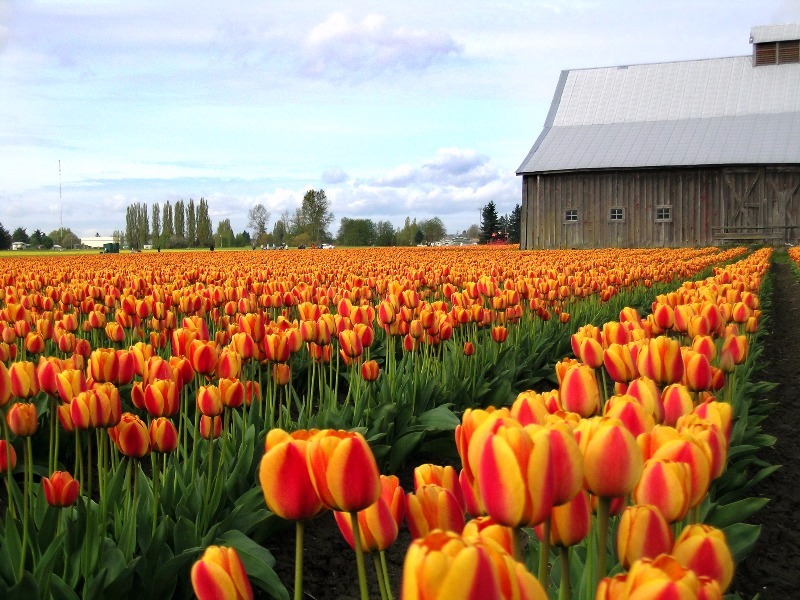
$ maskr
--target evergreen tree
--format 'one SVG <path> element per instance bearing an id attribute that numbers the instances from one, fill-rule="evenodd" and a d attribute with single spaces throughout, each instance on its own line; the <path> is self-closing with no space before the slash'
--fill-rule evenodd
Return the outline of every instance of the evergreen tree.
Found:
<path id="1" fill-rule="evenodd" d="M 11 248 L 12 240 L 11 235 L 7 229 L 0 222 L 0 250 L 7 250 Z"/>
<path id="2" fill-rule="evenodd" d="M 189 247 L 193 247 L 197 245 L 196 218 L 196 211 L 193 199 L 190 198 L 186 208 L 186 236 Z"/>
<path id="3" fill-rule="evenodd" d="M 509 243 L 516 244 L 520 242 L 521 236 L 521 205 L 517 203 L 508 219 L 508 239 Z"/>
<path id="4" fill-rule="evenodd" d="M 28 244 L 30 240 L 25 228 L 17 227 L 14 231 L 12 235 L 12 242 L 22 242 Z"/>
<path id="5" fill-rule="evenodd" d="M 174 211 L 174 225 L 173 229 L 174 235 L 178 240 L 183 240 L 186 238 L 185 223 L 185 206 L 183 201 L 180 200 L 175 202 Z"/>
<path id="6" fill-rule="evenodd" d="M 486 205 L 484 206 L 481 212 L 481 228 L 479 240 L 481 244 L 485 244 L 492 239 L 492 235 L 497 233 L 498 229 L 498 216 L 495 202 L 491 201 Z"/>
<path id="7" fill-rule="evenodd" d="M 169 201 L 166 201 L 163 207 L 162 218 L 162 238 L 165 242 L 169 243 L 174 234 L 173 208 Z"/>
<path id="8" fill-rule="evenodd" d="M 155 246 L 159 246 L 160 242 L 161 230 L 161 213 L 160 208 L 158 203 L 154 203 L 152 207 L 152 222 L 151 226 L 152 228 L 151 243 Z"/>
<path id="9" fill-rule="evenodd" d="M 196 228 L 197 237 L 200 247 L 208 247 L 213 243 L 212 226 L 209 214 L 208 203 L 204 198 L 201 198 L 197 207 Z"/>

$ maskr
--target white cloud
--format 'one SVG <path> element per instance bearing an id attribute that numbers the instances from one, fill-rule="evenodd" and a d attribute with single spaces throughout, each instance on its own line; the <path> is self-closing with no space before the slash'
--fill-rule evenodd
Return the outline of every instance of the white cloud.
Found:
<path id="1" fill-rule="evenodd" d="M 426 69 L 436 62 L 462 53 L 461 47 L 449 34 L 403 28 L 391 28 L 384 17 L 379 15 L 369 15 L 354 23 L 344 13 L 334 13 L 326 20 L 312 28 L 305 40 L 304 71 L 311 76 L 337 81 L 364 81 L 385 72 L 421 71 Z"/>

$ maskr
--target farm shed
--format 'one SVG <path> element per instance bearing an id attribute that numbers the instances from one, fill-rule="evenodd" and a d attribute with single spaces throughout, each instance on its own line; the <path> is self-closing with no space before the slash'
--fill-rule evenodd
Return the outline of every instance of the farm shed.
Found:
<path id="1" fill-rule="evenodd" d="M 543 130 L 517 171 L 522 177 L 521 248 L 560 248 L 664 246 L 697 246 L 748 241 L 780 243 L 800 241 L 800 24 L 753 27 L 751 34 L 752 54 L 746 56 L 562 71 Z"/>

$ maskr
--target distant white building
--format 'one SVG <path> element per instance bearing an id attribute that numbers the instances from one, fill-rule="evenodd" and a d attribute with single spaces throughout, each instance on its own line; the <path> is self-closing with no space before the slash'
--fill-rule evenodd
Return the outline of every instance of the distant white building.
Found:
<path id="1" fill-rule="evenodd" d="M 24 242 L 12 242 L 11 249 L 14 250 L 20 250 L 27 249 L 30 245 Z"/>
<path id="2" fill-rule="evenodd" d="M 103 248 L 104 244 L 110 243 L 114 243 L 116 240 L 111 236 L 97 236 L 93 237 L 81 237 L 81 245 L 91 248 L 96 248 L 100 249 Z"/>

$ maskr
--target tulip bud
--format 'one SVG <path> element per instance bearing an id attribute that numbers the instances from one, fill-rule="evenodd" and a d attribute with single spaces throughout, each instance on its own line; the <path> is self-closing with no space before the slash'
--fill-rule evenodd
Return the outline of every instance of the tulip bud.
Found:
<path id="1" fill-rule="evenodd" d="M 310 440 L 307 452 L 307 463 L 314 488 L 324 505 L 335 510 L 350 512 L 362 510 L 376 501 L 381 492 L 381 488 L 377 464 L 371 449 L 362 435 L 356 432 L 325 430 Z"/>
<path id="2" fill-rule="evenodd" d="M 39 385 L 34 363 L 27 361 L 21 361 L 12 363 L 8 370 L 11 384 L 11 392 L 14 397 L 21 399 L 28 399 L 37 395 L 39 391 Z"/>
<path id="3" fill-rule="evenodd" d="M 109 434 L 115 442 L 118 449 L 123 455 L 136 458 L 141 458 L 150 452 L 150 435 L 146 424 L 137 416 L 131 413 L 124 413 L 121 418 L 120 422 L 113 428 L 114 432 L 109 431 Z"/>
<path id="4" fill-rule="evenodd" d="M 307 441 L 295 433 L 290 436 L 286 434 L 285 440 L 279 443 L 273 442 L 270 447 L 270 439 L 275 439 L 278 433 L 286 433 L 273 429 L 267 437 L 267 450 L 261 461 L 259 469 L 259 478 L 266 503 L 272 512 L 287 520 L 297 521 L 311 519 L 325 509 L 314 489 L 307 465 Z"/>
<path id="5" fill-rule="evenodd" d="M 633 491 L 633 499 L 636 504 L 654 506 L 663 516 L 667 523 L 673 523 L 684 518 L 688 510 L 691 490 L 691 474 L 688 464 L 667 460 L 656 460 L 650 459 L 645 463 L 641 477 Z"/>
<path id="6" fill-rule="evenodd" d="M 587 365 L 577 365 L 567 369 L 560 386 L 560 403 L 564 410 L 577 413 L 583 417 L 589 417 L 597 413 L 600 409 L 600 393 L 594 371 Z"/>
<path id="7" fill-rule="evenodd" d="M 586 489 L 595 495 L 603 497 L 625 496 L 630 493 L 639 479 L 643 468 L 642 454 L 633 436 L 618 420 L 604 417 L 589 421 L 583 429 L 579 426 L 580 435 L 579 442 L 584 457 L 584 481 Z"/>
<path id="8" fill-rule="evenodd" d="M 38 427 L 38 417 L 36 407 L 33 403 L 17 402 L 11 406 L 6 415 L 6 421 L 13 434 L 19 437 L 25 437 L 32 436 L 36 431 Z"/>
<path id="9" fill-rule="evenodd" d="M 4 440 L 0 440 L 0 473 L 4 473 L 10 469 L 12 471 L 16 468 L 17 460 L 17 455 L 13 445 Z"/>
<path id="10" fill-rule="evenodd" d="M 198 388 L 196 396 L 197 409 L 204 415 L 209 417 L 221 415 L 223 407 L 220 390 L 217 386 L 211 385 L 205 385 Z"/>
<path id="11" fill-rule="evenodd" d="M 62 471 L 55 471 L 51 476 L 42 478 L 42 485 L 46 501 L 50 506 L 57 507 L 67 507 L 73 505 L 76 501 L 80 492 L 80 487 L 79 482 L 72 477 L 68 472 Z"/>
<path id="12" fill-rule="evenodd" d="M 207 440 L 220 438 L 222 429 L 222 418 L 218 416 L 213 416 L 201 415 L 199 426 L 199 431 L 202 438 Z"/>
<path id="13" fill-rule="evenodd" d="M 153 452 L 162 453 L 168 453 L 173 451 L 177 448 L 178 442 L 178 435 L 176 427 L 171 420 L 165 417 L 158 417 L 151 421 L 149 429 L 150 444 Z"/>
<path id="14" fill-rule="evenodd" d="M 252 600 L 254 596 L 252 588 L 241 560 L 234 548 L 214 546 L 208 546 L 199 560 L 192 565 L 191 576 L 192 587 L 198 600 L 214 600 L 222 598 L 229 600 Z"/>
<path id="15" fill-rule="evenodd" d="M 667 522 L 659 511 L 653 505 L 634 505 L 626 508 L 622 513 L 618 528 L 616 545 L 618 557 L 624 568 L 628 568 L 634 561 L 646 558 L 652 559 L 671 550 L 673 543 L 672 532 Z"/>
<path id="16" fill-rule="evenodd" d="M 696 524 L 685 527 L 676 541 L 672 550 L 672 554 L 680 563 L 700 576 L 706 576 L 718 582 L 723 591 L 727 589 L 733 577 L 734 565 L 732 554 L 727 544 L 724 533 L 720 530 L 705 524 Z"/>

